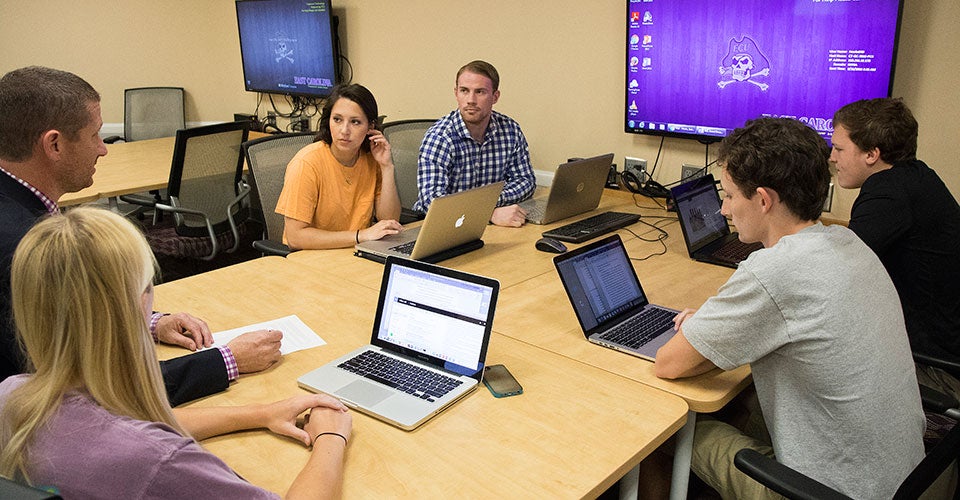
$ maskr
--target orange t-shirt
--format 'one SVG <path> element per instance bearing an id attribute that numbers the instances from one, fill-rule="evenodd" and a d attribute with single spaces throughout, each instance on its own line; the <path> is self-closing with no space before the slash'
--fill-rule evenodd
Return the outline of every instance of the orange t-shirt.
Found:
<path id="1" fill-rule="evenodd" d="M 283 188 L 274 212 L 307 223 L 312 227 L 330 231 L 357 230 L 369 227 L 373 218 L 376 201 L 380 194 L 382 179 L 379 165 L 370 153 L 361 153 L 353 167 L 344 167 L 336 160 L 327 144 L 320 140 L 301 149 L 289 163 L 286 170 Z M 287 241 L 285 230 L 283 240 Z"/>

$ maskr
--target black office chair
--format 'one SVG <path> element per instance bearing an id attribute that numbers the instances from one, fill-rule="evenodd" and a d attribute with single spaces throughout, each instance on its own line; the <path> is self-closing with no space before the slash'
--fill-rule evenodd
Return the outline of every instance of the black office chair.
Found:
<path id="1" fill-rule="evenodd" d="M 850 499 L 847 496 L 776 461 L 752 449 L 741 449 L 735 456 L 734 463 L 736 467 L 750 477 L 774 491 L 788 498 L 798 500 L 817 500 Z M 960 457 L 960 425 L 953 425 L 952 429 L 928 451 L 925 457 L 914 469 L 902 483 L 894 495 L 893 499 L 917 499 Z M 924 407 L 936 411 L 956 411 L 960 404 L 957 400 L 947 395 L 928 389 L 922 392 Z M 960 486 L 953 493 L 954 498 L 960 497 Z"/>
<path id="2" fill-rule="evenodd" d="M 248 199 L 250 188 L 242 180 L 243 158 L 240 145 L 247 140 L 249 122 L 229 122 L 220 124 L 186 129 L 177 131 L 168 187 L 169 196 L 165 203 L 155 203 L 156 210 L 173 213 L 174 228 L 151 226 L 146 232 L 147 238 L 156 254 L 173 257 L 212 260 L 224 247 L 226 252 L 233 252 L 239 247 L 243 224 L 249 216 L 249 206 L 241 203 Z"/>
<path id="3" fill-rule="evenodd" d="M 186 128 L 185 119 L 184 89 L 180 87 L 143 87 L 124 89 L 124 136 L 111 136 L 104 139 L 104 143 L 114 143 L 121 140 L 128 142 L 174 136 L 178 130 Z M 141 218 L 144 209 L 152 208 L 155 203 L 161 201 L 164 195 L 158 190 L 152 190 L 147 194 L 125 195 L 120 196 L 121 201 L 141 207 L 136 213 Z"/>
<path id="4" fill-rule="evenodd" d="M 58 500 L 62 498 L 60 495 L 21 484 L 15 481 L 0 476 L 0 499 L 23 500 Z"/>
<path id="5" fill-rule="evenodd" d="M 415 119 L 390 122 L 383 125 L 382 130 L 384 135 L 390 143 L 395 170 L 395 179 L 402 209 L 400 222 L 404 224 L 423 219 L 425 214 L 413 210 L 413 206 L 418 197 L 417 170 L 419 149 L 426 132 L 437 120 Z"/>
<path id="6" fill-rule="evenodd" d="M 274 211 L 282 189 L 287 165 L 300 149 L 313 142 L 314 134 L 310 132 L 268 136 L 243 142 L 242 148 L 249 170 L 253 199 L 254 215 L 263 225 L 263 239 L 253 242 L 253 247 L 265 255 L 287 256 L 292 250 L 282 243 L 284 217 Z"/>

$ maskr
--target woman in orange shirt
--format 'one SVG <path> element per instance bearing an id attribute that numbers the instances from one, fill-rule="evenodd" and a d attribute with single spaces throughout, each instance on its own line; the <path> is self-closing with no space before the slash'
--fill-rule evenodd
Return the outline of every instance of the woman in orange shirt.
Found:
<path id="1" fill-rule="evenodd" d="M 284 216 L 283 242 L 295 249 L 317 249 L 350 247 L 362 241 L 377 240 L 387 235 L 399 233 L 403 228 L 398 221 L 401 209 L 394 177 L 394 169 L 390 146 L 377 124 L 378 106 L 370 90 L 358 84 L 336 86 L 323 107 L 316 142 L 303 148 L 290 162 L 286 171 L 283 188 L 275 212 Z"/>

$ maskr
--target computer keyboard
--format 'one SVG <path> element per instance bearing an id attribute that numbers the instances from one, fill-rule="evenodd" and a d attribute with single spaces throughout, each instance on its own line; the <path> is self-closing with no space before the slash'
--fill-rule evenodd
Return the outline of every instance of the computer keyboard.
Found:
<path id="1" fill-rule="evenodd" d="M 412 241 L 391 247 L 390 246 L 390 250 L 407 255 L 411 254 L 417 240 Z"/>
<path id="2" fill-rule="evenodd" d="M 358 355 L 337 365 L 341 368 L 369 379 L 397 389 L 425 400 L 432 402 L 441 397 L 460 385 L 462 381 L 374 351 L 364 351 Z"/>
<path id="3" fill-rule="evenodd" d="M 635 349 L 639 349 L 657 335 L 669 328 L 676 313 L 665 309 L 655 308 L 650 308 L 632 317 L 605 333 L 601 339 L 629 347 Z"/>
<path id="4" fill-rule="evenodd" d="M 745 259 L 752 252 L 763 248 L 762 243 L 744 243 L 738 239 L 728 241 L 715 251 L 711 253 L 712 257 L 725 261 L 734 263 L 738 263 Z"/>
<path id="5" fill-rule="evenodd" d="M 580 243 L 635 223 L 641 218 L 639 214 L 608 211 L 600 214 L 552 229 L 543 233 L 543 236 L 574 243 Z"/>

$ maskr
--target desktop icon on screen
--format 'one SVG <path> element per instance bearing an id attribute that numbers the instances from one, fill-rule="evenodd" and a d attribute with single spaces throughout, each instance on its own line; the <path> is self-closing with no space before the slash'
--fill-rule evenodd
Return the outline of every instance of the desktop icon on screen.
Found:
<path id="1" fill-rule="evenodd" d="M 646 33 L 643 37 L 643 45 L 647 46 L 652 44 L 652 35 Z"/>
<path id="2" fill-rule="evenodd" d="M 640 15 L 639 11 L 633 11 L 631 12 L 631 16 L 630 18 L 632 22 L 639 22 L 640 20 Z"/>
<path id="3" fill-rule="evenodd" d="M 652 59 L 649 57 L 644 57 L 642 61 L 642 67 L 645 68 L 651 68 L 652 64 Z"/>
<path id="4" fill-rule="evenodd" d="M 630 43 L 633 45 L 635 45 L 639 43 L 640 39 L 638 35 L 637 34 L 633 34 L 630 38 Z"/>
<path id="5" fill-rule="evenodd" d="M 639 58 L 636 56 L 632 56 L 630 60 L 630 63 L 631 67 L 636 67 L 638 64 L 639 66 Z"/>
<path id="6" fill-rule="evenodd" d="M 643 24 L 651 24 L 653 23 L 652 14 L 650 11 L 645 11 L 643 15 Z"/>

